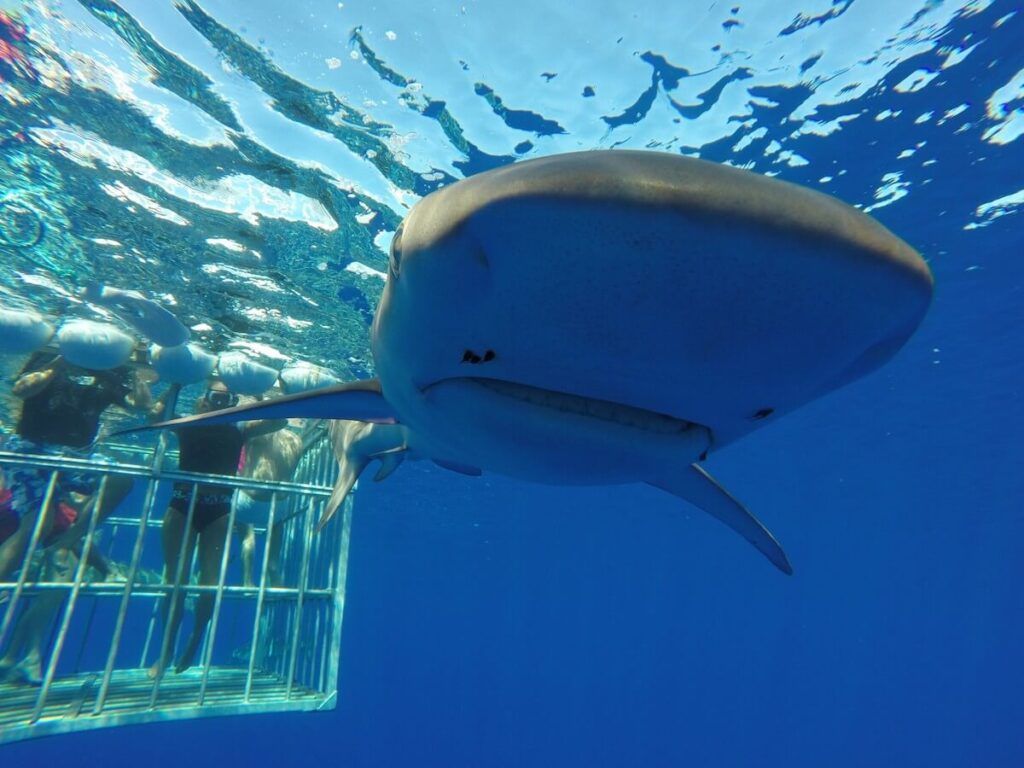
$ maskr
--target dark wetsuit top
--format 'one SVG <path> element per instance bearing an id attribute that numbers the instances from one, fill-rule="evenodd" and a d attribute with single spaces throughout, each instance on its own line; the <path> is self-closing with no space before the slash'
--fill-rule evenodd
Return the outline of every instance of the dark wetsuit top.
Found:
<path id="1" fill-rule="evenodd" d="M 61 366 L 55 371 L 52 381 L 41 391 L 23 400 L 16 431 L 20 437 L 31 442 L 80 448 L 88 447 L 96 437 L 102 412 L 111 405 L 122 405 L 131 391 L 128 382 L 127 369 L 121 368 L 110 371 L 88 371 Z M 22 371 L 22 375 L 45 368 L 56 356 L 51 354 L 38 353 L 31 358 Z"/>
<path id="2" fill-rule="evenodd" d="M 234 476 L 237 472 L 240 458 L 245 439 L 240 428 L 233 424 L 200 426 L 176 430 L 179 446 L 179 467 L 181 471 Z M 211 523 L 229 513 L 233 489 L 227 486 L 211 484 L 199 484 L 197 492 L 196 503 L 193 515 L 193 527 L 200 532 Z M 187 515 L 192 493 L 192 483 L 179 482 L 174 485 L 171 502 L 171 506 L 183 515 Z"/>

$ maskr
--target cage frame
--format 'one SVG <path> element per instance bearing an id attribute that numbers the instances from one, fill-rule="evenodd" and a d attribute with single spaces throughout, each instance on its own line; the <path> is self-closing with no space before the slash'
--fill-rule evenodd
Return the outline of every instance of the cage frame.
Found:
<path id="1" fill-rule="evenodd" d="M 16 581 L 0 582 L 0 595 L 10 595 L 0 620 L 0 650 L 11 633 L 20 600 L 28 596 L 60 590 L 69 593 L 55 619 L 60 623 L 44 663 L 44 682 L 39 688 L 0 683 L 0 744 L 52 735 L 153 722 L 251 714 L 332 710 L 337 704 L 341 643 L 352 519 L 351 494 L 340 510 L 330 536 L 312 533 L 316 512 L 331 494 L 336 465 L 329 439 L 324 434 L 305 452 L 294 475 L 305 481 L 274 482 L 163 469 L 164 459 L 172 455 L 162 434 L 156 446 L 104 445 L 102 464 L 78 457 L 0 450 L 0 467 L 19 466 L 50 473 L 40 511 L 52 504 L 61 471 L 90 472 L 100 477 L 96 494 L 103 494 L 109 476 L 118 475 L 147 481 L 138 518 L 114 512 L 102 525 L 137 526 L 126 580 L 85 582 L 87 552 L 94 544 L 99 515 L 92 512 L 82 544 L 83 551 L 71 581 L 33 581 L 23 566 Z M 253 586 L 225 584 L 238 495 L 232 494 L 228 530 L 218 581 L 211 585 L 184 583 L 141 584 L 136 582 L 147 531 L 160 525 L 153 515 L 160 483 L 187 482 L 194 489 L 213 483 L 235 489 L 272 492 L 267 525 L 255 529 L 265 536 L 259 583 Z M 215 597 L 214 612 L 196 665 L 180 674 L 149 677 L 144 666 L 160 600 L 179 590 L 190 596 L 212 591 Z M 85 596 L 120 601 L 110 638 L 104 669 L 57 677 L 61 651 L 78 602 Z M 211 664 L 218 621 L 224 604 L 230 600 L 253 600 L 256 606 L 248 657 L 242 666 Z M 275 514 L 289 497 L 307 508 L 292 519 L 302 519 L 279 534 L 300 540 L 302 557 L 296 586 L 270 586 L 267 574 Z M 256 669 L 257 651 L 266 610 L 294 604 L 294 615 L 283 612 L 290 627 L 286 676 Z M 154 599 L 153 615 L 138 668 L 116 666 L 128 610 L 133 601 Z M 321 629 L 321 610 L 315 614 L 314 633 L 325 629 L 319 661 L 311 656 L 309 666 L 319 685 L 296 684 L 303 605 L 326 606 L 326 626 Z M 327 563 L 326 587 L 307 586 L 314 547 L 319 562 Z M 29 563 L 40 545 L 44 515 L 39 513 L 23 557 L 23 565 Z M 118 453 L 149 455 L 147 464 L 105 460 Z M 196 694 L 189 705 L 185 695 Z"/>

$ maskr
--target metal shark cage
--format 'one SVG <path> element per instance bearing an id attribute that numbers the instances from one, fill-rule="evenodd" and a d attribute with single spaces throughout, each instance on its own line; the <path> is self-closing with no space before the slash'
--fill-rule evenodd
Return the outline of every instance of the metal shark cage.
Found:
<path id="1" fill-rule="evenodd" d="M 154 449 L 120 445 L 103 448 L 109 464 L 66 457 L 0 451 L 0 468 L 46 473 L 46 492 L 42 507 L 52 504 L 63 473 L 90 473 L 99 477 L 98 496 L 104 493 L 109 477 L 124 476 L 134 480 L 132 493 L 104 522 L 91 512 L 72 566 L 58 579 L 43 565 L 49 553 L 42 535 L 44 514 L 37 515 L 20 570 L 0 584 L 0 654 L 8 653 L 20 622 L 27 622 L 34 605 L 54 605 L 41 658 L 41 682 L 0 682 L 0 743 L 54 734 L 128 724 L 224 715 L 334 709 L 336 702 L 341 633 L 352 510 L 349 499 L 325 530 L 316 534 L 314 526 L 330 493 L 336 467 L 328 440 L 320 438 L 304 453 L 291 482 L 269 482 L 164 470 L 164 439 Z M 162 582 L 161 523 L 172 483 L 191 484 L 194 508 L 197 484 L 215 483 L 243 490 L 274 491 L 265 524 L 253 526 L 256 542 L 251 584 L 243 583 L 236 510 L 239 493 L 234 494 L 217 584 L 202 586 L 183 576 L 177 586 Z M 166 639 L 159 616 L 161 600 L 177 597 L 175 590 L 184 591 L 187 603 L 203 591 L 214 593 L 214 610 L 195 664 L 180 674 L 172 668 L 154 676 L 148 673 Z M 90 576 L 90 553 L 101 553 L 114 567 L 105 580 Z"/>

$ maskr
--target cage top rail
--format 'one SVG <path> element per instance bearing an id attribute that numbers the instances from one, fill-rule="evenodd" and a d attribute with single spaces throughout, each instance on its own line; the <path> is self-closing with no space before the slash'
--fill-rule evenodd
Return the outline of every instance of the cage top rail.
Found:
<path id="1" fill-rule="evenodd" d="M 0 465 L 18 465 L 66 471 L 71 470 L 132 477 L 155 478 L 161 480 L 189 482 L 204 485 L 217 485 L 237 489 L 302 494 L 317 496 L 330 496 L 332 488 L 328 486 L 286 481 L 262 481 L 244 477 L 166 470 L 140 465 L 112 462 L 102 462 L 70 456 L 23 453 L 0 450 Z"/>
<path id="2" fill-rule="evenodd" d="M 113 442 L 101 438 L 101 442 L 97 442 L 97 447 L 102 446 L 103 452 L 138 454 L 142 456 L 151 457 L 154 453 L 156 445 L 154 444 Z M 179 451 L 175 448 L 164 448 L 164 456 L 177 458 Z"/>

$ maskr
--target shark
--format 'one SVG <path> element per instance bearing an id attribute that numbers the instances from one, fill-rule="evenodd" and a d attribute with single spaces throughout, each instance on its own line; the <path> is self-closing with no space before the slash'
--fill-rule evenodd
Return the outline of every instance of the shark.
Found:
<path id="1" fill-rule="evenodd" d="M 734 167 L 663 152 L 597 149 L 528 160 L 460 180 L 417 201 L 398 228 L 390 246 L 387 280 L 371 326 L 371 349 L 377 377 L 146 427 L 163 428 L 279 417 L 324 418 L 403 427 L 401 440 L 390 448 L 405 449 L 465 475 L 488 471 L 539 483 L 570 485 L 650 484 L 705 511 L 741 535 L 783 573 L 793 573 L 785 552 L 766 527 L 706 471 L 705 459 L 756 430 L 881 367 L 904 346 L 924 318 L 933 295 L 933 274 L 919 253 L 873 218 L 827 194 Z"/>

